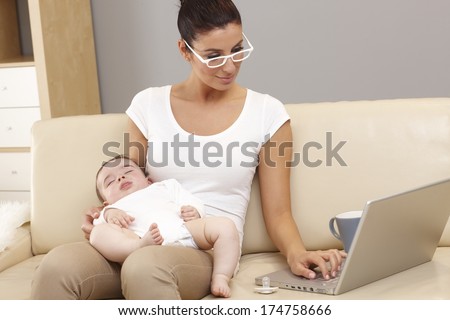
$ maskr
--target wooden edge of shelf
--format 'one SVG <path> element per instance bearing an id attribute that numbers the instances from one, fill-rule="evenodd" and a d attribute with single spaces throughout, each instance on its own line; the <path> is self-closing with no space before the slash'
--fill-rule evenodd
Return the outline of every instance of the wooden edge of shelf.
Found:
<path id="1" fill-rule="evenodd" d="M 0 153 L 28 153 L 32 150 L 31 149 L 30 147 L 0 147 Z"/>
<path id="2" fill-rule="evenodd" d="M 33 56 L 19 56 L 19 57 L 4 59 L 0 59 L 0 67 L 5 67 L 3 68 L 10 67 L 16 67 L 33 66 L 35 65 L 34 58 Z"/>

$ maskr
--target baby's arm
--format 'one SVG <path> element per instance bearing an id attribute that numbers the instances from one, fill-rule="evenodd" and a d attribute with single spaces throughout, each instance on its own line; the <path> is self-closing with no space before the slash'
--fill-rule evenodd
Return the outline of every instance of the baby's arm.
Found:
<path id="1" fill-rule="evenodd" d="M 205 211 L 204 207 L 203 202 L 186 190 L 180 187 L 180 195 L 179 199 L 181 206 L 181 214 L 180 212 L 181 217 L 185 222 L 205 217 Z"/>
<path id="2" fill-rule="evenodd" d="M 183 205 L 185 206 L 181 206 L 181 211 L 180 215 L 181 217 L 185 222 L 201 218 L 201 216 L 199 212 L 195 207 L 188 205 Z"/>
<path id="3" fill-rule="evenodd" d="M 129 224 L 131 224 L 134 219 L 135 218 L 129 215 L 124 211 L 116 208 L 109 208 L 105 210 L 104 214 L 104 218 L 108 224 L 109 223 L 115 224 L 123 228 L 128 228 Z"/>
<path id="4" fill-rule="evenodd" d="M 202 201 L 196 197 L 191 193 L 182 187 L 180 183 L 174 179 L 170 179 L 165 181 L 165 183 L 169 190 L 172 194 L 175 202 L 180 206 L 180 216 L 185 222 L 201 218 L 205 216 L 205 211 L 204 206 Z"/>

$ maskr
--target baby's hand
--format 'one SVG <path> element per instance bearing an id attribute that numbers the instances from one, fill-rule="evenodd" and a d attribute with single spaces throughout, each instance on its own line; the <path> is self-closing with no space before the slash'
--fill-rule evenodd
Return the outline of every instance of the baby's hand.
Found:
<path id="1" fill-rule="evenodd" d="M 129 224 L 131 224 L 134 220 L 134 218 L 123 211 L 118 209 L 110 209 L 105 212 L 105 220 L 109 223 L 115 224 L 123 228 L 128 228 Z"/>
<path id="2" fill-rule="evenodd" d="M 188 205 L 186 206 L 182 206 L 181 209 L 181 215 L 182 219 L 186 222 L 192 220 L 194 220 L 200 218 L 200 215 L 198 211 L 193 207 Z"/>

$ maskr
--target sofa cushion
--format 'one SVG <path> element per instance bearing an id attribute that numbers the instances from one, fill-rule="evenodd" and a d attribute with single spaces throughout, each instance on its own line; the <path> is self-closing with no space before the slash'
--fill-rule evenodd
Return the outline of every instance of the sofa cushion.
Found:
<path id="1" fill-rule="evenodd" d="M 342 246 L 331 234 L 328 229 L 328 222 L 330 218 L 341 212 L 363 209 L 366 201 L 386 196 L 450 177 L 450 98 L 434 98 L 430 99 L 407 99 L 303 104 L 290 104 L 285 106 L 291 117 L 291 124 L 293 132 L 295 157 L 291 174 L 292 210 L 307 249 L 323 249 Z M 254 188 L 246 221 L 243 253 L 254 253 L 274 250 L 274 246 L 268 239 L 261 214 L 258 191 Z M 450 246 L 450 227 L 448 223 L 439 245 Z"/>
<path id="2" fill-rule="evenodd" d="M 124 114 L 109 114 L 107 115 L 97 115 L 65 117 L 39 121 L 32 128 L 32 190 L 31 195 L 32 215 L 31 220 L 32 246 L 34 254 L 42 254 L 59 245 L 65 243 L 83 240 L 83 234 L 81 230 L 81 220 L 82 214 L 89 207 L 100 204 L 95 192 L 95 175 L 102 162 L 115 155 L 123 152 L 124 134 L 127 118 Z"/>
<path id="3" fill-rule="evenodd" d="M 2 290 L 0 290 L 0 300 L 25 300 L 30 299 L 31 293 L 31 285 L 35 269 L 38 267 L 44 256 L 45 255 L 38 255 L 27 259 L 5 270 L 0 273 L 0 283 Z"/>
<path id="4" fill-rule="evenodd" d="M 291 104 L 286 106 L 291 118 L 294 140 L 294 158 L 291 177 L 292 193 L 292 211 L 308 249 L 324 249 L 341 245 L 328 231 L 328 220 L 338 213 L 351 210 L 361 210 L 367 200 L 406 190 L 450 176 L 450 98 L 435 98 L 302 104 Z M 95 174 L 101 162 L 118 153 L 122 153 L 127 140 L 124 134 L 127 118 L 124 114 L 97 115 L 66 117 L 37 122 L 33 128 L 32 151 L 32 219 L 31 228 L 33 252 L 37 254 L 45 253 L 60 244 L 84 239 L 80 229 L 81 213 L 92 205 L 99 204 L 95 191 Z M 265 230 L 259 201 L 258 180 L 255 179 L 246 220 L 243 253 L 276 251 Z M 440 244 L 450 246 L 450 230 L 448 224 Z"/>

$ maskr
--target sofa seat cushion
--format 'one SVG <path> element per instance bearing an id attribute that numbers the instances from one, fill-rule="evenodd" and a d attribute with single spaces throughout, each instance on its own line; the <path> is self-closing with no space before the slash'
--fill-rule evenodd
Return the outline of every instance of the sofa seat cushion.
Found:
<path id="1" fill-rule="evenodd" d="M 231 299 L 262 300 L 311 300 L 344 299 L 348 300 L 359 299 L 368 299 L 372 300 L 383 299 L 417 299 L 421 300 L 426 299 L 450 299 L 450 292 L 448 285 L 450 282 L 450 247 L 439 247 L 436 252 L 432 261 L 418 266 L 337 296 L 326 295 L 314 293 L 309 293 L 283 289 L 279 289 L 276 293 L 270 294 L 261 294 L 254 292 L 254 278 L 263 274 L 278 270 L 287 267 L 284 257 L 278 253 L 265 253 L 249 254 L 242 257 L 239 272 L 233 280 L 231 285 L 232 293 Z M 211 295 L 204 299 L 215 299 Z"/>
<path id="2" fill-rule="evenodd" d="M 5 270 L 12 266 L 33 256 L 31 250 L 31 237 L 29 223 L 26 224 L 16 229 L 16 232 L 14 236 L 14 240 L 12 244 L 8 246 L 5 250 L 1 252 L 0 267 L 0 271 Z"/>
<path id="3" fill-rule="evenodd" d="M 25 260 L 7 269 L 0 273 L 0 300 L 6 299 L 17 300 L 25 300 L 30 299 L 31 289 L 31 284 L 34 273 L 34 270 L 38 267 L 44 256 L 45 255 L 38 255 Z"/>
<path id="4" fill-rule="evenodd" d="M 241 258 L 239 273 L 232 281 L 232 299 L 247 300 L 314 300 L 319 299 L 323 300 L 332 299 L 396 299 L 450 299 L 450 290 L 447 289 L 450 282 L 450 247 L 438 247 L 432 261 L 389 277 L 337 296 L 332 296 L 281 289 L 273 294 L 266 295 L 254 293 L 254 277 L 287 267 L 283 256 L 278 253 L 262 253 L 245 255 Z M 18 299 L 25 300 L 30 298 L 32 276 L 45 255 L 38 255 L 24 261 L 0 273 L 0 299 Z M 218 299 L 210 295 L 204 299 Z"/>

